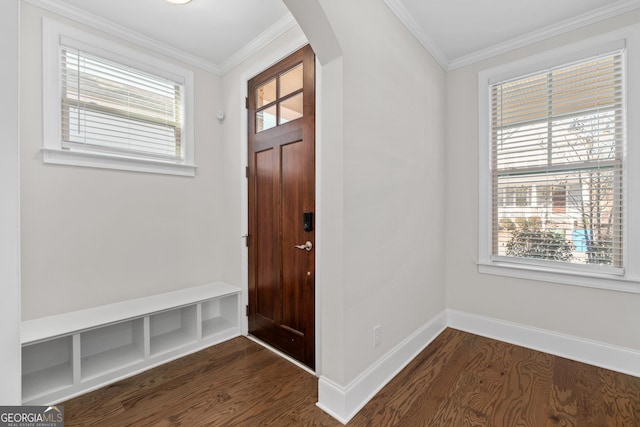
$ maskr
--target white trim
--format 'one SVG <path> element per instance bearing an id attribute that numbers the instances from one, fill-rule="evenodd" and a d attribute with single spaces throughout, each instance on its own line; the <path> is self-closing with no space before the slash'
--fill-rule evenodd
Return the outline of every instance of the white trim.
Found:
<path id="1" fill-rule="evenodd" d="M 563 21 L 517 37 L 502 43 L 453 59 L 449 61 L 447 71 L 449 71 L 479 62 L 513 50 L 557 36 L 633 10 L 640 7 L 638 0 L 622 0 L 617 2 L 571 18 Z"/>
<path id="2" fill-rule="evenodd" d="M 21 314 L 20 293 L 20 120 L 19 72 L 20 64 L 20 35 L 19 0 L 3 0 L 0 5 L 0 25 L 3 35 L 0 41 L 0 48 L 6 57 L 0 70 L 0 78 L 6 85 L 0 104 L 0 126 L 3 130 L 0 146 L 0 194 L 2 198 L 0 205 L 0 282 L 2 286 L 2 298 L 0 302 L 0 322 L 2 326 L 0 337 L 2 344 L 0 351 L 0 365 L 3 371 L 3 379 L 0 383 L 0 403 L 4 405 L 21 405 L 21 378 L 20 321 Z"/>
<path id="3" fill-rule="evenodd" d="M 616 346 L 605 343 L 501 320 L 451 309 L 447 309 L 447 323 L 449 327 L 482 336 L 521 346 L 565 358 L 634 376 L 640 378 L 640 351 L 633 349 Z"/>
<path id="4" fill-rule="evenodd" d="M 450 71 L 485 60 L 510 51 L 548 39 L 625 13 L 640 7 L 638 0 L 621 0 L 552 25 L 547 26 L 504 42 L 456 58 L 450 59 L 440 47 L 416 21 L 403 5 L 401 0 L 384 0 L 385 3 L 398 18 L 440 65 L 446 71 Z"/>
<path id="5" fill-rule="evenodd" d="M 411 33 L 446 72 L 450 67 L 450 63 L 448 57 L 441 49 L 429 36 L 419 24 L 414 19 L 404 6 L 401 0 L 384 0 L 385 3 L 397 17 L 407 28 Z"/>
<path id="6" fill-rule="evenodd" d="M 343 424 L 346 425 L 353 416 L 357 413 L 347 409 L 347 392 L 346 388 L 332 381 L 326 377 L 321 376 L 318 381 L 318 401 L 315 405 Z M 364 402 L 362 407 L 368 402 Z"/>
<path id="7" fill-rule="evenodd" d="M 352 418 L 390 381 L 436 338 L 447 326 L 447 316 L 444 310 L 384 355 L 345 387 L 342 386 L 323 376 L 319 377 L 318 390 L 318 401 L 317 406 L 344 424 Z"/>
<path id="8" fill-rule="evenodd" d="M 529 74 L 531 74 L 570 63 L 582 61 L 588 58 L 626 48 L 628 39 L 633 31 L 637 32 L 637 26 L 631 26 L 562 46 L 531 56 L 483 70 L 478 74 L 483 76 L 483 82 L 487 85 Z"/>
<path id="9" fill-rule="evenodd" d="M 65 3 L 59 0 L 21 0 L 33 5 L 55 13 L 111 35 L 169 57 L 219 76 L 226 73 L 256 53 L 297 24 L 293 16 L 289 13 L 283 17 L 257 37 L 239 50 L 220 65 L 158 41 L 152 38 L 76 7 Z"/>
<path id="10" fill-rule="evenodd" d="M 58 0 L 22 0 L 35 6 L 39 7 L 106 33 L 124 40 L 199 68 L 217 75 L 221 75 L 221 69 L 219 65 L 160 42 L 154 39 L 88 12 L 79 8 L 66 4 Z"/>
<path id="11" fill-rule="evenodd" d="M 100 168 L 104 169 L 132 171 L 136 172 L 153 173 L 193 177 L 196 173 L 197 165 L 191 165 L 165 162 L 148 159 L 141 159 L 129 157 L 123 157 L 100 153 L 91 153 L 48 148 L 42 148 L 44 163 L 75 166 Z"/>
<path id="12" fill-rule="evenodd" d="M 295 18 L 289 13 L 288 13 L 265 31 L 222 63 L 220 67 L 220 73 L 225 74 L 272 42 L 287 31 L 297 25 Z"/>
<path id="13" fill-rule="evenodd" d="M 478 263 L 478 269 L 479 273 L 541 281 L 577 286 L 586 287 L 632 293 L 640 293 L 640 282 L 613 275 L 598 274 L 585 272 L 562 271 L 526 264 L 493 262 L 491 263 Z"/>
<path id="14" fill-rule="evenodd" d="M 296 24 L 295 19 L 289 14 L 282 18 L 259 36 L 226 60 L 220 65 L 180 50 L 93 14 L 57 0 L 21 0 L 33 5 L 87 25 L 104 32 L 199 68 L 217 75 L 224 74 L 257 52 Z M 416 22 L 399 0 L 383 0 L 389 8 L 433 57 L 444 70 L 448 71 L 463 67 L 495 56 L 528 45 L 595 23 L 630 11 L 640 7 L 638 0 L 622 0 L 612 4 L 504 42 L 479 51 L 450 60 L 442 50 Z"/>
<path id="15" fill-rule="evenodd" d="M 318 226 L 321 226 L 323 222 L 322 199 L 322 168 L 321 145 L 322 135 L 321 131 L 322 127 L 322 66 L 318 57 L 316 55 L 315 68 L 315 158 L 315 222 L 316 226 L 315 239 L 315 300 L 315 326 L 314 330 L 315 336 L 315 373 L 322 373 L 322 313 L 322 273 L 323 269 L 322 264 L 322 255 L 323 245 L 322 234 L 318 232 Z"/>
<path id="16" fill-rule="evenodd" d="M 564 269 L 560 264 L 548 267 L 531 263 L 503 262 L 491 256 L 491 225 L 490 148 L 489 104 L 490 100 L 489 87 L 491 82 L 528 74 L 533 72 L 626 47 L 627 76 L 636 75 L 640 69 L 640 24 L 633 25 L 518 60 L 478 72 L 478 271 L 482 273 L 564 284 L 635 293 L 640 293 L 640 265 L 630 262 L 640 251 L 639 229 L 634 229 L 634 218 L 640 210 L 640 197 L 636 197 L 628 191 L 629 183 L 638 182 L 638 171 L 631 167 L 640 163 L 640 153 L 635 152 L 632 144 L 627 143 L 627 155 L 625 159 L 625 185 L 623 197 L 626 202 L 623 214 L 625 227 L 624 244 L 625 257 L 624 274 L 618 275 L 619 271 L 575 271 L 576 264 Z M 634 117 L 640 87 L 634 81 L 629 81 L 626 87 L 626 117 Z M 638 131 L 632 121 L 627 121 L 626 141 L 637 141 Z"/>

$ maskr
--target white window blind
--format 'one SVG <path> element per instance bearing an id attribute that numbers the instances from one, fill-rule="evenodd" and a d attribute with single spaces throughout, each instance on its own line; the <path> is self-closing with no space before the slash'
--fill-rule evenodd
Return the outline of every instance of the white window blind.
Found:
<path id="1" fill-rule="evenodd" d="M 184 88 L 183 84 L 104 59 L 69 46 L 60 46 L 61 112 L 61 131 L 62 149 L 82 151 L 174 162 L 180 162 L 184 159 L 183 128 L 183 110 Z"/>
<path id="2" fill-rule="evenodd" d="M 491 138 L 492 258 L 505 260 L 514 259 L 606 266 L 616 269 L 623 268 L 623 209 L 624 101 L 624 51 L 615 52 L 514 79 L 491 84 Z"/>

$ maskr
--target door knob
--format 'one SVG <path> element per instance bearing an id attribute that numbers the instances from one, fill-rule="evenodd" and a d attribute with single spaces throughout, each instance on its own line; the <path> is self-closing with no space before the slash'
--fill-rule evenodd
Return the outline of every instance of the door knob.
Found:
<path id="1" fill-rule="evenodd" d="M 311 241 L 307 241 L 305 244 L 301 245 L 295 245 L 295 248 L 308 251 L 311 251 L 313 247 L 313 245 Z"/>

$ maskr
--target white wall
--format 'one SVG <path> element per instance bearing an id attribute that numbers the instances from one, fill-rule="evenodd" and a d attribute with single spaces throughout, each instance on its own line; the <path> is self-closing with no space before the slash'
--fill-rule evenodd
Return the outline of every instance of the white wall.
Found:
<path id="1" fill-rule="evenodd" d="M 0 127 L 3 131 L 0 143 L 0 196 L 2 200 L 0 204 L 0 283 L 2 295 L 0 299 L 0 343 L 0 364 L 3 374 L 0 383 L 0 405 L 19 405 L 21 401 L 20 320 L 19 197 L 19 117 L 18 113 L 19 97 L 18 86 L 19 78 L 19 0 L 0 1 L 0 26 L 2 33 L 0 40 L 0 49 L 3 53 L 3 65 L 0 69 L 0 80 L 6 84 L 0 99 Z"/>
<path id="2" fill-rule="evenodd" d="M 335 368 L 322 374 L 344 387 L 401 342 L 445 309 L 444 264 L 444 186 L 445 74 L 381 0 L 354 0 L 350 1 L 326 0 L 321 3 L 343 53 L 343 203 L 343 236 L 342 331 L 324 331 L 343 334 L 342 361 L 331 361 Z M 373 348 L 373 328 L 376 324 L 382 326 L 382 345 Z M 332 348 L 323 348 L 324 359 L 331 359 Z M 323 283 L 323 288 L 337 286 L 332 283 Z M 332 172 L 325 165 L 322 174 Z"/>
<path id="3" fill-rule="evenodd" d="M 477 71 L 502 64 L 640 21 L 640 11 L 634 11 L 626 14 L 483 62 L 452 71 L 447 74 L 447 92 L 446 219 L 446 238 L 442 242 L 446 244 L 447 304 L 450 308 L 583 338 L 640 350 L 640 337 L 636 326 L 640 321 L 640 295 L 551 283 L 545 283 L 480 274 L 476 266 L 478 229 L 477 211 L 478 201 L 477 179 L 478 167 L 478 148 Z M 638 192 L 637 183 L 632 183 L 631 191 Z M 628 141 L 634 145 L 638 141 Z"/>
<path id="4" fill-rule="evenodd" d="M 232 242 L 225 240 L 229 221 L 226 203 L 229 191 L 223 178 L 227 161 L 221 139 L 221 124 L 214 118 L 221 101 L 221 78 L 179 62 L 178 64 L 195 72 L 195 160 L 198 167 L 196 178 L 43 164 L 40 149 L 42 145 L 42 54 L 41 17 L 45 16 L 95 32 L 22 1 L 21 26 L 21 124 L 22 318 L 29 319 L 201 284 L 225 278 L 218 274 L 226 264 L 227 251 Z"/>

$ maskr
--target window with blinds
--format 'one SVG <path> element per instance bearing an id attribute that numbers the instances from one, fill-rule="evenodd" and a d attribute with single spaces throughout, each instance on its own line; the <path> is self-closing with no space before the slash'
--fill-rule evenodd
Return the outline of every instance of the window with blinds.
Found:
<path id="1" fill-rule="evenodd" d="M 113 62 L 68 46 L 60 46 L 61 132 L 62 149 L 73 150 L 149 159 L 178 162 L 184 160 L 183 129 L 183 109 L 184 89 L 182 84 Z"/>
<path id="2" fill-rule="evenodd" d="M 492 258 L 505 260 L 514 259 L 606 266 L 623 268 L 623 207 L 624 101 L 624 58 L 622 50 L 616 52 L 490 85 L 492 230 Z"/>

